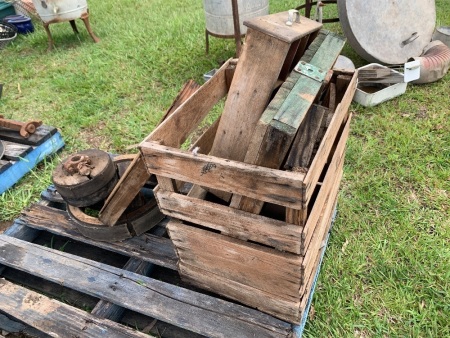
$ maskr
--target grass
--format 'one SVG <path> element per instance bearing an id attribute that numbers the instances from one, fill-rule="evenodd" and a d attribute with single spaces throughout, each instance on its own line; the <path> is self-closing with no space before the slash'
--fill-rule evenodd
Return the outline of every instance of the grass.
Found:
<path id="1" fill-rule="evenodd" d="M 339 203 L 339 213 L 326 254 L 305 333 L 305 337 L 450 337 L 450 226 L 449 222 L 450 208 L 450 97 L 448 93 L 450 78 L 448 73 L 445 78 L 433 84 L 417 86 L 411 85 L 403 96 L 372 108 L 352 105 L 353 118 Z M 38 200 L 40 192 L 50 183 L 53 169 L 64 157 L 78 150 L 96 148 L 117 153 L 125 153 L 149 134 L 186 80 L 192 78 L 201 83 L 202 75 L 235 54 L 233 40 L 210 38 L 210 55 L 205 55 L 203 10 L 201 1 L 124 0 L 98 1 L 90 0 L 91 25 L 102 41 L 95 45 L 79 22 L 80 38 L 74 36 L 68 24 L 52 25 L 56 48 L 52 53 L 46 53 L 47 40 L 43 28 L 35 21 L 36 33 L 20 37 L 1 53 L 1 82 L 5 83 L 0 106 L 0 114 L 19 120 L 37 118 L 60 129 L 66 143 L 66 149 L 54 158 L 41 164 L 15 187 L 0 196 L 0 221 L 12 220 L 29 204 Z M 437 24 L 450 24 L 450 9 L 445 0 L 437 0 Z M 271 13 L 286 10 L 293 5 L 288 1 L 270 1 Z M 346 45 L 343 53 L 352 58 L 358 67 L 365 63 Z M 337 23 L 326 28 L 341 32 Z M 325 16 L 335 16 L 330 5 Z"/>

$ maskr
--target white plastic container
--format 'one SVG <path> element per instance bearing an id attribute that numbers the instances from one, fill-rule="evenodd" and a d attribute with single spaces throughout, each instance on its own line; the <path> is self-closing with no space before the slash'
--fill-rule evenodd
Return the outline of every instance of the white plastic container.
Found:
<path id="1" fill-rule="evenodd" d="M 206 29 L 212 34 L 220 36 L 234 36 L 234 27 L 231 0 L 203 0 L 204 6 L 206 25 Z M 269 15 L 269 0 L 237 0 L 240 26 L 240 33 L 245 35 L 247 27 L 242 24 L 245 20 L 260 16 Z"/>
<path id="2" fill-rule="evenodd" d="M 407 87 L 407 83 L 404 82 L 400 83 L 396 83 L 390 84 L 382 83 L 358 83 L 353 100 L 354 101 L 364 106 L 369 107 L 377 105 L 381 103 L 389 100 L 401 95 L 405 92 Z M 358 68 L 358 70 L 365 69 L 370 69 L 389 68 L 387 67 L 376 63 L 372 63 L 365 66 Z M 392 72 L 403 75 L 399 72 L 392 70 Z"/>
<path id="3" fill-rule="evenodd" d="M 87 0 L 33 0 L 33 3 L 39 16 L 44 23 L 53 22 L 74 20 L 79 18 L 85 13 L 87 13 L 88 6 L 87 5 Z"/>

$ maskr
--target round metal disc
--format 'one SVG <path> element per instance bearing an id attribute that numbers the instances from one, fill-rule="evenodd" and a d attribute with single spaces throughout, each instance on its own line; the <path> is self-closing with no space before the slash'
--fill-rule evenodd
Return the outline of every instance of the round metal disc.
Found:
<path id="1" fill-rule="evenodd" d="M 436 15 L 435 0 L 412 1 L 408 0 L 338 0 L 338 8 L 341 25 L 349 43 L 358 54 L 369 62 L 378 62 L 386 64 L 402 64 L 412 57 L 420 56 L 424 47 L 430 42 L 435 27 Z"/>

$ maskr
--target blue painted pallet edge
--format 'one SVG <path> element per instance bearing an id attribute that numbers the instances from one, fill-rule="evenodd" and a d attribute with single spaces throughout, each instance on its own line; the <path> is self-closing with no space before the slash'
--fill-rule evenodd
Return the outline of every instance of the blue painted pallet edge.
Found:
<path id="1" fill-rule="evenodd" d="M 303 316 L 299 325 L 292 325 L 293 334 L 294 338 L 301 338 L 303 334 L 309 313 L 315 289 L 319 275 L 323 259 L 328 243 L 329 238 L 336 218 L 337 212 L 337 206 L 333 212 L 332 220 L 329 231 L 324 242 L 323 250 L 321 251 L 319 263 L 318 268 L 316 272 L 312 286 L 311 293 L 310 293 L 306 307 L 306 311 L 304 312 Z"/>
<path id="2" fill-rule="evenodd" d="M 55 153 L 64 146 L 64 142 L 59 132 L 57 132 L 50 138 L 40 145 L 35 148 L 23 158 L 15 163 L 3 172 L 0 175 L 0 194 L 1 194 L 10 188 L 35 167 L 40 162 L 48 156 Z"/>

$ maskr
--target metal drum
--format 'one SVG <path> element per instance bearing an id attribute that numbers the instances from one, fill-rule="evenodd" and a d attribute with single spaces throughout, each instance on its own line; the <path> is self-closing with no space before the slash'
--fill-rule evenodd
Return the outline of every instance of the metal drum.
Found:
<path id="1" fill-rule="evenodd" d="M 435 0 L 429 0 L 414 1 L 406 0 L 339 0 L 337 1 L 341 25 L 349 43 L 358 54 L 369 62 L 375 62 L 387 64 L 401 64 L 406 62 L 409 58 L 421 55 L 424 48 L 431 40 L 435 26 L 436 16 Z"/>
<path id="2" fill-rule="evenodd" d="M 103 201 L 110 193 L 118 181 L 118 177 L 116 167 L 108 153 L 95 149 L 88 149 L 70 156 L 61 163 L 55 170 L 53 174 L 53 182 L 57 190 L 64 200 L 69 204 L 78 207 L 85 207 L 94 205 L 99 202 Z"/>

